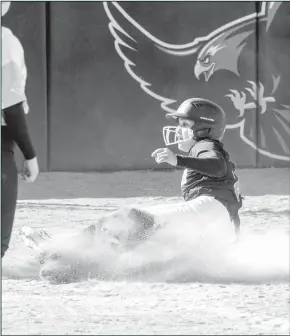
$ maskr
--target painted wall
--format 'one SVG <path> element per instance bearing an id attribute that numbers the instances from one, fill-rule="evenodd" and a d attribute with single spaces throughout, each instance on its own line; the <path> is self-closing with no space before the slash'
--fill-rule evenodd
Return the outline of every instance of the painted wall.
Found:
<path id="1" fill-rule="evenodd" d="M 29 120 L 40 160 L 42 170 L 63 171 L 111 170 L 132 169 L 165 168 L 156 165 L 150 157 L 151 152 L 158 147 L 163 146 L 162 127 L 169 122 L 164 118 L 165 112 L 174 110 L 186 98 L 196 96 L 211 99 L 223 106 L 227 114 L 228 124 L 224 140 L 226 148 L 240 167 L 288 166 L 290 159 L 289 147 L 290 133 L 290 97 L 289 93 L 290 73 L 290 4 L 286 2 L 279 4 L 247 2 L 123 2 L 116 3 L 88 2 L 61 2 L 41 3 L 19 2 L 12 4 L 10 11 L 4 18 L 3 25 L 11 27 L 24 45 L 29 76 L 27 92 L 31 109 Z"/>

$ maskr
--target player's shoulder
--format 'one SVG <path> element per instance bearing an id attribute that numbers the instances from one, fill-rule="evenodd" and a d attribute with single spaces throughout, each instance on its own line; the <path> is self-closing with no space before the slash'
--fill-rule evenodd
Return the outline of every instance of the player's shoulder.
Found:
<path id="1" fill-rule="evenodd" d="M 20 41 L 17 36 L 13 34 L 13 33 L 10 29 L 6 27 L 2 27 L 2 43 L 4 43 L 6 48 L 8 47 L 13 48 L 17 47 L 22 49 L 22 45 Z"/>
<path id="2" fill-rule="evenodd" d="M 192 155 L 195 157 L 197 157 L 200 153 L 205 152 L 211 151 L 220 152 L 221 150 L 222 144 L 219 142 L 215 140 L 209 139 L 204 139 L 200 140 L 193 146 L 192 151 Z"/>
<path id="3" fill-rule="evenodd" d="M 7 63 L 11 62 L 12 60 L 15 61 L 19 62 L 18 61 L 23 59 L 23 55 L 24 53 L 22 45 L 20 41 L 13 33 L 10 29 L 6 27 L 2 27 L 2 66 Z"/>
<path id="4" fill-rule="evenodd" d="M 20 43 L 19 40 L 13 33 L 10 29 L 6 27 L 2 27 L 1 29 L 2 33 L 2 44 L 3 42 L 10 43 L 15 43 L 15 41 Z"/>

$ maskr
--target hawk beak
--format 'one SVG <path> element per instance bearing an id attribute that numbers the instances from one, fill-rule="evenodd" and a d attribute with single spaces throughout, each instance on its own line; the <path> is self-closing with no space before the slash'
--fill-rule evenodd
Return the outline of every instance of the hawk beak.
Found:
<path id="1" fill-rule="evenodd" d="M 201 74 L 202 73 L 204 72 L 204 68 L 201 65 L 199 60 L 197 60 L 197 61 L 194 68 L 194 72 L 197 79 L 199 80 L 199 78 Z"/>
<path id="2" fill-rule="evenodd" d="M 201 64 L 200 61 L 197 61 L 195 66 L 194 71 L 196 78 L 199 80 L 200 75 L 203 73 L 204 73 L 206 83 L 209 79 L 212 75 L 214 71 L 215 67 L 215 63 L 213 63 L 206 67 Z"/>

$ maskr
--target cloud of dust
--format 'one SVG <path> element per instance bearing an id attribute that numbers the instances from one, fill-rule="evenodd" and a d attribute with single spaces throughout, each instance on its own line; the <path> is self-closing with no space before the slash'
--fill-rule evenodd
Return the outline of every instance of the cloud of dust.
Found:
<path id="1" fill-rule="evenodd" d="M 134 250 L 123 254 L 119 259 L 119 273 L 139 280 L 156 281 L 188 282 L 197 281 L 220 282 L 248 282 L 289 281 L 289 235 L 285 233 L 270 232 L 266 234 L 245 234 L 238 243 L 230 238 L 226 239 L 228 232 L 215 230 L 204 235 L 197 231 L 197 227 L 190 224 L 182 223 L 182 225 L 167 227 L 159 231 L 149 240 L 139 246 Z"/>
<path id="2" fill-rule="evenodd" d="M 287 233 L 269 232 L 265 234 L 257 234 L 249 233 L 242 236 L 239 243 L 227 232 L 218 226 L 216 230 L 204 232 L 200 231 L 194 226 L 181 220 L 181 223 L 169 225 L 158 231 L 148 240 L 140 244 L 132 250 L 117 251 L 104 246 L 100 240 L 93 250 L 87 251 L 86 258 L 94 259 L 98 263 L 97 267 L 92 266 L 91 274 L 98 278 L 114 280 L 170 282 L 191 282 L 195 281 L 218 282 L 240 282 L 257 283 L 289 280 L 289 237 Z"/>
<path id="3" fill-rule="evenodd" d="M 196 281 L 215 282 L 229 282 L 258 283 L 280 281 L 289 281 L 289 235 L 281 232 L 269 232 L 265 234 L 257 234 L 249 233 L 242 236 L 239 242 L 233 241 L 230 237 L 226 239 L 228 233 L 223 230 L 214 230 L 205 234 L 190 223 L 184 223 L 181 219 L 182 224 L 169 225 L 158 231 L 146 241 L 141 243 L 131 250 L 123 250 L 112 248 L 102 237 L 95 237 L 93 243 L 85 238 L 80 239 L 79 235 L 71 236 L 60 236 L 47 246 L 46 251 L 63 256 L 60 260 L 51 260 L 45 264 L 45 270 L 50 272 L 52 276 L 45 279 L 52 282 L 52 277 L 57 282 L 68 282 L 85 280 L 89 278 L 96 278 L 102 280 L 151 281 L 158 282 L 192 282 Z M 3 275 L 16 278 L 23 278 L 38 274 L 40 266 L 35 257 L 26 260 L 22 259 L 21 265 L 13 265 L 13 270 Z"/>

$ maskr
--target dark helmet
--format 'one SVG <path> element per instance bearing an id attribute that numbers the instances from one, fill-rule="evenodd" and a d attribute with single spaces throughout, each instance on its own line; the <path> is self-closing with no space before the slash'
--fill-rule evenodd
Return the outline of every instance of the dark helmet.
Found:
<path id="1" fill-rule="evenodd" d="M 209 138 L 215 140 L 221 140 L 224 134 L 226 125 L 226 115 L 223 109 L 218 105 L 212 101 L 201 98 L 191 98 L 184 101 L 179 107 L 176 112 L 166 114 L 166 118 L 170 119 L 171 118 L 177 119 L 180 118 L 191 120 L 195 122 L 191 129 L 193 129 L 194 139 L 198 140 L 204 138 Z"/>

